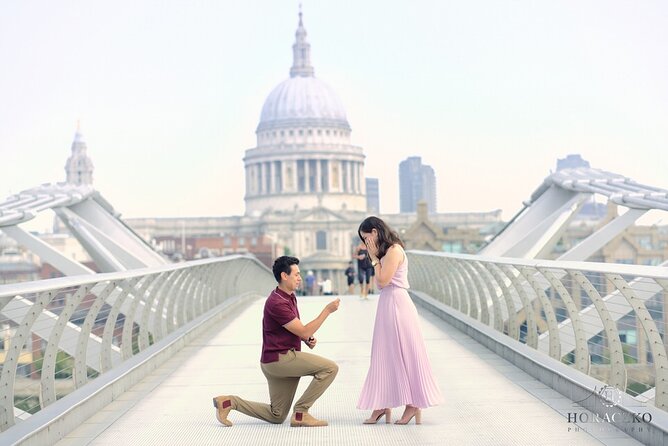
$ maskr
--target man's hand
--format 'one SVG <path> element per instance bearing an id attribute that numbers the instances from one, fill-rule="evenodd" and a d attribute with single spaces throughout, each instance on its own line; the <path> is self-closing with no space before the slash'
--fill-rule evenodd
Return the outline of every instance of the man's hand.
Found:
<path id="1" fill-rule="evenodd" d="M 337 311 L 340 303 L 340 299 L 338 298 L 328 304 L 327 305 L 325 308 L 330 314 Z"/>
<path id="2" fill-rule="evenodd" d="M 317 318 L 305 325 L 301 321 L 300 319 L 296 317 L 291 321 L 283 325 L 285 329 L 302 339 L 311 348 L 316 345 L 314 341 L 313 346 L 309 345 L 308 339 L 317 331 L 328 316 L 332 313 L 338 310 L 340 299 L 338 298 L 325 306 Z"/>
<path id="3" fill-rule="evenodd" d="M 313 337 L 309 337 L 305 342 L 307 346 L 311 349 L 313 349 L 315 346 L 317 342 L 317 339 Z"/>

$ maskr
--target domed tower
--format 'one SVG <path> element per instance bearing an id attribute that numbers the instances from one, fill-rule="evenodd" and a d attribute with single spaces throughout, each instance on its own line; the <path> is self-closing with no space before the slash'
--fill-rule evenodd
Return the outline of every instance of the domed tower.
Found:
<path id="1" fill-rule="evenodd" d="M 91 159 L 87 154 L 87 146 L 82 136 L 78 122 L 77 128 L 71 148 L 72 154 L 68 159 L 65 166 L 66 174 L 66 182 L 71 184 L 80 185 L 92 185 L 93 179 L 93 173 L 94 167 Z"/>
<path id="2" fill-rule="evenodd" d="M 274 88 L 265 101 L 256 131 L 257 147 L 247 150 L 244 158 L 246 178 L 246 215 L 252 215 L 268 211 L 291 211 L 296 208 L 305 209 L 320 207 L 336 210 L 366 211 L 364 172 L 364 156 L 362 148 L 350 144 L 351 129 L 342 103 L 331 87 L 315 77 L 310 58 L 310 45 L 306 40 L 301 11 L 293 50 L 293 64 L 290 70 L 290 77 Z"/>

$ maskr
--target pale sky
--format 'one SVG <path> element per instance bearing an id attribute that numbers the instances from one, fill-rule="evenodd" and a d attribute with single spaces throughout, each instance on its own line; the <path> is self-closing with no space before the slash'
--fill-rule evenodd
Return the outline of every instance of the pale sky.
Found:
<path id="1" fill-rule="evenodd" d="M 398 212 L 398 163 L 409 156 L 421 156 L 437 175 L 439 212 L 501 210 L 508 220 L 556 165 L 556 159 L 578 152 L 594 167 L 625 175 L 646 185 L 668 187 L 668 1 L 505 1 L 499 0 L 433 1 L 305 0 L 302 8 L 316 76 L 333 87 L 343 101 L 352 130 L 352 142 L 366 151 L 366 176 L 380 178 L 382 213 Z M 255 131 L 264 99 L 276 85 L 289 76 L 299 1 L 144 0 L 140 1 L 7 1 L 0 4 L 0 198 L 48 182 L 65 181 L 64 167 L 79 118 L 94 166 L 94 185 L 124 217 L 243 215 L 244 151 L 255 146 Z"/>

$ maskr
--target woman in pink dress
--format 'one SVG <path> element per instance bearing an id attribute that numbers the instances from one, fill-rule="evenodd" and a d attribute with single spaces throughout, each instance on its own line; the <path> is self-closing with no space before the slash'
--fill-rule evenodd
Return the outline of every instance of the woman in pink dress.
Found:
<path id="1" fill-rule="evenodd" d="M 358 229 L 359 236 L 366 243 L 375 273 L 376 283 L 381 290 L 378 303 L 373 335 L 370 366 L 357 406 L 360 409 L 374 410 L 364 424 L 375 424 L 385 415 L 386 424 L 390 422 L 391 408 L 405 405 L 404 415 L 395 424 L 406 424 L 414 418 L 417 425 L 421 423 L 421 409 L 436 405 L 442 401 L 441 393 L 432 372 L 420 326 L 416 308 L 407 291 L 409 287 L 407 278 L 408 268 L 408 260 L 403 248 L 403 244 L 396 233 L 381 219 L 372 216 L 365 219 Z"/>

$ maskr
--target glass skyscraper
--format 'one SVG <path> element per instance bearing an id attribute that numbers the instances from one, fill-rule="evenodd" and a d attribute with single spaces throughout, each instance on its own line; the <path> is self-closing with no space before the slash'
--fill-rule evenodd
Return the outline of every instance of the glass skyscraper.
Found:
<path id="1" fill-rule="evenodd" d="M 367 212 L 374 215 L 378 215 L 380 213 L 379 206 L 379 182 L 377 178 L 366 178 L 366 190 L 367 208 Z"/>
<path id="2" fill-rule="evenodd" d="M 399 164 L 400 211 L 402 213 L 409 213 L 416 212 L 418 201 L 423 200 L 427 202 L 428 213 L 437 213 L 436 200 L 436 180 L 434 171 L 432 167 L 427 165 L 422 164 L 421 157 L 408 157 Z"/>

